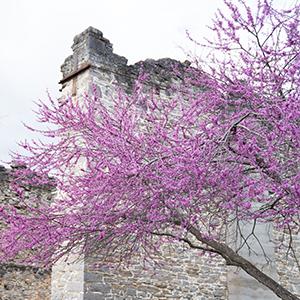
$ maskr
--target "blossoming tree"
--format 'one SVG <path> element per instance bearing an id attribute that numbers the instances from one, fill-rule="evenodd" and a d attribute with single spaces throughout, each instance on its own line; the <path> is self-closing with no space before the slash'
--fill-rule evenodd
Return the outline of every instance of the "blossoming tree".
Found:
<path id="1" fill-rule="evenodd" d="M 50 265 L 76 248 L 88 255 L 95 252 L 126 259 L 139 250 L 147 255 L 158 250 L 157 238 L 166 243 L 181 241 L 193 248 L 221 255 L 228 265 L 240 267 L 283 299 L 299 299 L 228 245 L 225 238 L 228 229 L 242 221 L 267 222 L 283 232 L 298 233 L 300 228 L 300 175 L 299 171 L 300 119 L 300 60 L 299 5 L 287 10 L 276 10 L 268 0 L 259 1 L 255 10 L 250 9 L 244 0 L 239 0 L 238 4 L 225 0 L 228 15 L 219 11 L 211 28 L 216 38 L 205 43 L 212 56 L 204 67 L 197 58 L 179 83 L 172 87 L 171 96 L 163 99 L 149 88 L 143 89 L 148 74 L 143 74 L 130 95 L 120 91 L 112 100 L 112 107 L 106 107 L 96 92 L 77 103 L 69 99 L 63 103 L 39 103 L 39 120 L 56 127 L 39 132 L 53 142 L 35 142 L 21 144 L 30 153 L 26 156 L 16 155 L 15 159 L 29 167 L 16 172 L 15 188 L 22 199 L 24 185 L 41 184 L 49 174 L 54 178 L 60 194 L 53 204 L 34 202 L 24 196 L 22 210 L 7 205 L 0 208 L 3 229 L 1 233 L 1 259 L 11 258 L 21 253 L 29 254 L 31 262 L 40 261 Z M 243 246 L 247 247 L 247 237 L 241 236 Z M 288 250 L 294 254 L 292 241 Z"/>

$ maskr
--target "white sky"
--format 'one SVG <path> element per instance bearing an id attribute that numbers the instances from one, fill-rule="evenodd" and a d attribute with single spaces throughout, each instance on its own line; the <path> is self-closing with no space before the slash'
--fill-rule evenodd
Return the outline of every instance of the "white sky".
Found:
<path id="1" fill-rule="evenodd" d="M 148 58 L 156 58 L 169 57 L 185 61 L 185 55 L 181 48 L 193 50 L 193 46 L 188 41 L 185 34 L 186 28 L 197 38 L 207 34 L 206 28 L 218 7 L 222 7 L 222 0 L 76 0 L 2 0 L 0 4 L 0 149 L 0 160 L 9 160 L 9 150 L 17 149 L 16 142 L 30 137 L 30 133 L 22 125 L 22 121 L 32 125 L 36 116 L 31 110 L 35 108 L 33 101 L 40 99 L 46 99 L 46 89 L 55 98 L 59 96 L 59 87 L 58 82 L 61 78 L 60 67 L 66 57 L 71 54 L 71 46 L 75 35 L 92 26 L 102 31 L 105 37 L 113 43 L 115 53 L 126 57 L 130 64 Z M 283 5 L 294 0 L 276 0 Z"/>

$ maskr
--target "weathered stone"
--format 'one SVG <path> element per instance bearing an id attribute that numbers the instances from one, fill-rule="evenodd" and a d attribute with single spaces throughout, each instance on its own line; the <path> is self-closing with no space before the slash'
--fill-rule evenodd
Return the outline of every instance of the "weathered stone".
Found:
<path id="1" fill-rule="evenodd" d="M 26 266 L 17 265 L 13 264 L 0 264 L 0 299 L 3 300 L 50 300 L 50 288 L 51 272 L 48 270 Z"/>
<path id="2" fill-rule="evenodd" d="M 104 294 L 100 293 L 87 292 L 89 293 L 85 293 L 84 298 L 84 300 L 106 300 L 107 298 Z"/>
<path id="3" fill-rule="evenodd" d="M 111 289 L 109 285 L 101 283 L 94 282 L 94 284 L 90 286 L 89 291 L 94 292 L 100 292 L 104 294 L 105 294 L 109 293 Z"/>
<path id="4" fill-rule="evenodd" d="M 21 265 L 15 260 L 8 263 L 0 264 L 0 300 L 39 300 L 41 299 L 50 300 L 50 293 L 51 271 L 42 268 L 23 265 Z M 9 204 L 13 205 L 18 209 L 22 209 L 20 202 L 15 192 L 11 190 L 11 182 L 13 177 L 14 171 L 19 167 L 15 165 L 10 169 L 0 166 L 0 202 L 2 205 Z M 49 201 L 51 198 L 51 188 L 44 186 L 40 186 L 32 187 L 28 186 L 24 197 L 28 197 L 32 195 L 35 197 L 39 197 L 44 201 Z"/>

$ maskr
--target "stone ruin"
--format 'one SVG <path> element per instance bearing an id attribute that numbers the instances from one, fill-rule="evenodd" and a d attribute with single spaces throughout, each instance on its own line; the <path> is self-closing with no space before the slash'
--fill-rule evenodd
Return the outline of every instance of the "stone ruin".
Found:
<path id="1" fill-rule="evenodd" d="M 163 248 L 161 255 L 157 258 L 160 263 L 154 268 L 145 268 L 142 262 L 137 259 L 128 267 L 117 269 L 101 265 L 101 257 L 87 257 L 78 261 L 62 261 L 58 263 L 49 271 L 38 268 L 8 264 L 0 265 L 0 300 L 38 300 L 82 300 L 161 299 L 234 300 L 263 299 L 268 300 L 279 299 L 263 286 L 243 272 L 233 267 L 226 266 L 224 260 L 220 257 L 211 257 L 207 254 L 201 255 L 194 250 L 188 249 L 183 245 L 179 244 L 174 247 L 170 246 Z M 139 73 L 141 67 L 151 74 L 151 84 L 155 86 L 158 92 L 164 96 L 168 96 L 167 88 L 171 81 L 181 80 L 172 74 L 172 66 L 176 63 L 183 71 L 189 66 L 189 62 L 182 63 L 168 58 L 157 60 L 150 59 L 131 65 L 127 65 L 127 59 L 114 53 L 112 45 L 108 39 L 104 38 L 102 32 L 94 28 L 90 27 L 75 37 L 72 48 L 73 54 L 67 57 L 61 69 L 64 78 L 60 81 L 61 87 L 62 99 L 70 96 L 79 101 L 83 94 L 90 91 L 96 86 L 101 98 L 108 104 L 115 91 L 116 86 L 120 86 L 129 92 L 132 85 Z M 263 254 L 251 258 L 247 252 L 243 253 L 248 259 L 252 260 L 291 291 L 300 295 L 300 285 L 299 272 L 295 263 L 291 258 L 285 257 L 285 253 L 278 246 L 281 235 L 265 224 L 259 224 L 258 231 L 266 252 L 273 262 L 267 266 Z M 14 197 L 8 186 L 11 170 L 0 168 L 0 202 Z M 295 236 L 294 240 L 300 258 L 300 238 Z M 251 228 L 251 224 L 245 227 L 245 232 Z"/>

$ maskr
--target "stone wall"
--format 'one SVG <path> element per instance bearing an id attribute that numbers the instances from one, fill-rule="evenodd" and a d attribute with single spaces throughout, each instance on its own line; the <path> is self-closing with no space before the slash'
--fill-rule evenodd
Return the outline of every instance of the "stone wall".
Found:
<path id="1" fill-rule="evenodd" d="M 40 268 L 25 266 L 10 264 L 0 264 L 0 300 L 50 300 L 50 293 L 51 271 Z"/>
<path id="2" fill-rule="evenodd" d="M 50 300 L 51 275 L 51 271 L 41 268 L 28 266 L 17 264 L 12 261 L 10 263 L 4 264 L 0 264 L 0 300 Z M 10 185 L 15 166 L 11 169 L 7 169 L 0 165 L 0 204 L 6 204 L 13 205 L 18 209 L 22 209 L 22 205 L 16 194 L 11 190 Z M 44 186 L 39 188 L 36 187 L 32 188 L 28 187 L 27 193 L 33 193 L 38 196 L 43 197 L 46 201 L 50 201 L 51 197 L 51 189 Z"/>
<path id="3" fill-rule="evenodd" d="M 83 300 L 84 292 L 83 285 L 84 287 L 84 261 L 81 260 L 77 261 L 75 255 L 73 261 L 72 256 L 70 256 L 67 261 L 63 258 L 52 267 L 51 295 L 52 295 L 51 300 L 68 300 L 70 299 Z"/>
<path id="4" fill-rule="evenodd" d="M 124 267 L 120 269 L 115 269 L 101 263 L 101 258 L 97 257 L 87 259 L 85 264 L 84 285 L 84 300 L 133 299 L 155 299 L 159 300 L 174 299 L 192 299 L 205 300 L 210 299 L 223 300 L 227 299 L 227 274 L 224 262 L 220 257 L 210 257 L 207 255 L 201 256 L 197 251 L 189 249 L 180 243 L 172 246 L 169 245 L 164 247 L 161 254 L 155 258 L 157 265 L 144 265 L 143 261 L 136 258 L 131 262 L 129 267 Z"/>
<path id="5" fill-rule="evenodd" d="M 271 224 L 257 223 L 255 226 L 252 221 L 239 222 L 239 229 L 244 237 L 247 237 L 247 243 L 238 253 L 250 261 L 256 266 L 277 281 L 277 272 L 275 262 L 273 230 Z M 242 270 L 235 267 L 228 267 L 228 296 L 230 300 L 240 300 L 238 299 L 249 300 L 260 299 L 269 300 L 278 299 L 273 292 Z M 239 237 L 234 242 L 230 242 L 233 249 L 237 249 L 245 242 Z M 237 232 L 237 228 L 234 228 L 233 233 Z M 254 229 L 255 236 L 251 234 Z"/>
<path id="6" fill-rule="evenodd" d="M 274 229 L 275 250 L 275 264 L 278 276 L 278 282 L 300 298 L 300 235 L 295 233 L 286 231 L 286 232 L 279 231 Z"/>

